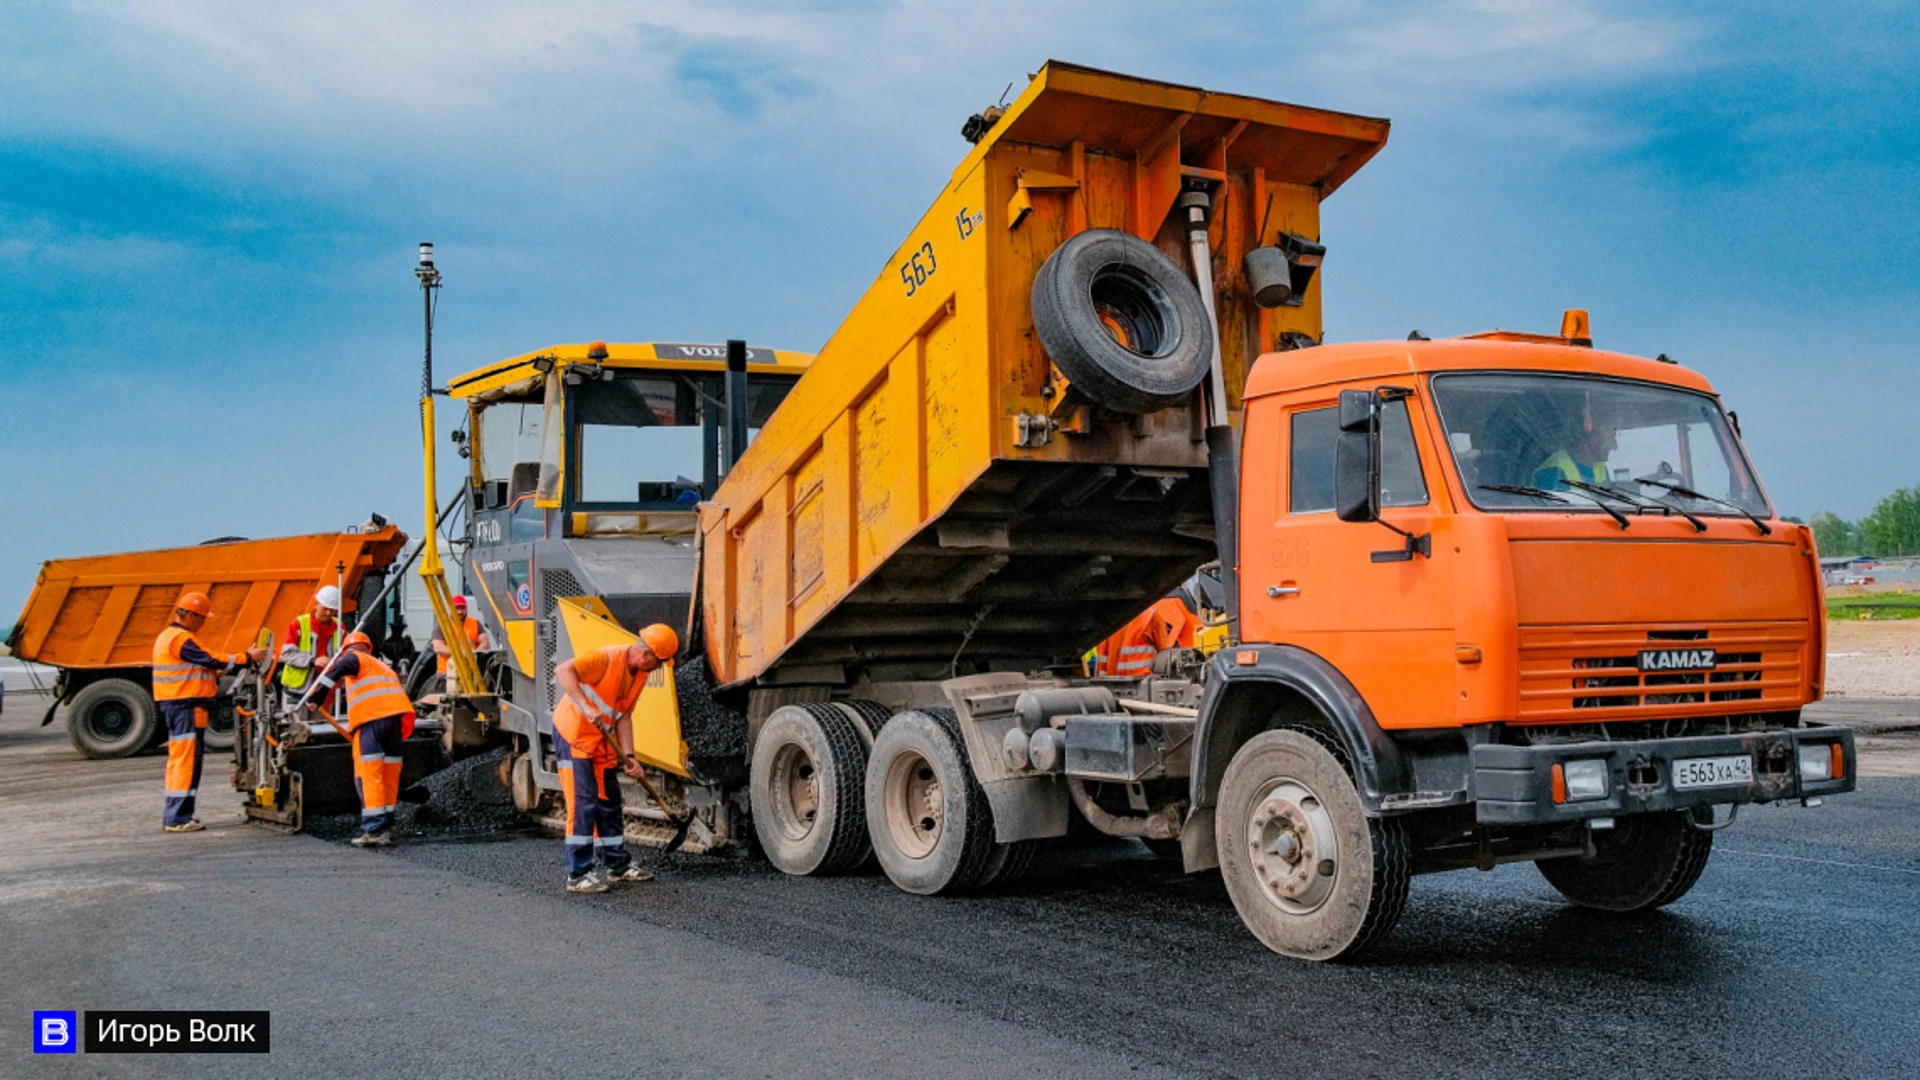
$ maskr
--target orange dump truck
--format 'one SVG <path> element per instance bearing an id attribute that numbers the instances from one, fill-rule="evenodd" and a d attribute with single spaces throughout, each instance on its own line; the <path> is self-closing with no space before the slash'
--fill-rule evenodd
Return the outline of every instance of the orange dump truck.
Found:
<path id="1" fill-rule="evenodd" d="M 965 893 L 1005 884 L 1074 823 L 1146 843 L 1192 872 L 1218 867 L 1244 924 L 1274 951 L 1315 961 L 1350 956 L 1383 939 L 1405 907 L 1412 874 L 1529 860 L 1572 903 L 1621 912 L 1653 910 L 1686 894 L 1741 804 L 1816 800 L 1856 784 L 1851 732 L 1802 723 L 1801 708 L 1821 695 L 1824 626 L 1817 560 L 1808 530 L 1778 518 L 1708 380 L 1680 365 L 1595 349 L 1584 312 L 1568 312 L 1559 334 L 1489 333 L 1457 339 L 1322 345 L 1320 204 L 1385 144 L 1387 122 L 1048 63 L 1013 103 L 967 123 L 974 148 L 698 513 L 696 611 L 688 636 L 716 700 L 742 712 L 737 743 L 712 737 L 718 714 L 681 689 L 682 714 L 635 717 L 670 766 L 669 806 L 628 805 L 654 824 L 688 812 L 703 843 L 742 836 L 741 810 L 773 865 L 792 874 L 835 873 L 875 859 L 894 884 L 914 894 Z M 1191 676 L 1082 677 L 1078 657 L 1213 558 L 1221 560 L 1232 640 Z M 555 598 L 567 648 L 585 648 L 613 633 L 614 607 L 573 592 Z M 680 738 L 742 748 L 735 763 L 688 759 Z M 537 727 L 515 751 L 551 756 Z"/>
<path id="2" fill-rule="evenodd" d="M 289 622 L 306 610 L 319 586 L 344 582 L 343 596 L 370 600 L 386 573 L 408 538 L 396 528 L 388 525 L 363 531 L 317 534 L 260 540 L 215 541 L 192 547 L 55 560 L 45 563 L 7 645 L 21 659 L 58 668 L 54 704 L 67 703 L 69 737 L 76 749 L 90 757 L 117 757 L 136 753 L 165 735 L 150 690 L 151 651 L 180 594 L 191 589 L 209 595 L 213 611 L 199 638 L 214 652 L 240 652 L 254 644 L 263 628 L 278 637 Z M 232 745 L 235 717 L 223 708 L 210 721 L 208 745 L 223 749 Z"/>

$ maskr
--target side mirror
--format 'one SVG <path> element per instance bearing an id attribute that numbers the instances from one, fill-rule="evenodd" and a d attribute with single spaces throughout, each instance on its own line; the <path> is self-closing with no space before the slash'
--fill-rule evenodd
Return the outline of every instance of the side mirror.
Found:
<path id="1" fill-rule="evenodd" d="M 1379 520 L 1380 488 L 1380 458 L 1377 395 L 1365 390 L 1347 390 L 1340 393 L 1338 415 L 1340 431 L 1336 442 L 1334 488 L 1336 516 L 1344 522 L 1371 522 Z"/>

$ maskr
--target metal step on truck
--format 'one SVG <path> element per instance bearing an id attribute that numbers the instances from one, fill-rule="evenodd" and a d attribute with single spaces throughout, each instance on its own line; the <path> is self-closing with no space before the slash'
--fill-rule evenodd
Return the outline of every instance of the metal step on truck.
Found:
<path id="1" fill-rule="evenodd" d="M 1316 961 L 1356 955 L 1391 931 L 1415 874 L 1528 860 L 1573 903 L 1622 912 L 1655 909 L 1688 891 L 1738 806 L 1851 791 L 1856 767 L 1848 729 L 1802 725 L 1800 709 L 1820 696 L 1825 630 L 1811 534 L 1775 515 L 1709 382 L 1681 365 L 1595 349 L 1584 312 L 1569 312 L 1556 336 L 1499 331 L 1456 339 L 1322 345 L 1320 204 L 1384 146 L 1387 122 L 1047 63 L 1012 104 L 969 119 L 970 154 L 812 362 L 771 365 L 664 384 L 651 416 L 704 416 L 708 470 L 674 480 L 633 438 L 644 507 L 597 494 L 592 429 L 627 376 L 607 356 L 556 350 L 511 361 L 496 403 L 466 392 L 483 444 L 502 404 L 540 412 L 542 456 L 474 469 L 467 571 L 486 591 L 483 613 L 515 650 L 511 685 L 451 703 L 457 731 L 513 741 L 517 798 L 535 809 L 551 788 L 552 664 L 660 618 L 685 631 L 683 663 L 640 703 L 635 730 L 672 806 L 634 799 L 629 812 L 655 828 L 690 811 L 697 848 L 755 841 L 777 868 L 796 875 L 850 871 L 871 859 L 909 893 L 961 893 L 1006 884 L 1078 818 L 1099 832 L 1143 838 L 1194 872 L 1218 868 L 1246 927 L 1276 952 Z M 1220 560 L 1232 639 L 1198 670 L 1123 680 L 1084 677 L 1076 658 L 1206 563 Z M 605 509 L 637 546 L 604 545 L 593 515 Z M 755 413 L 754 371 L 780 407 Z"/>

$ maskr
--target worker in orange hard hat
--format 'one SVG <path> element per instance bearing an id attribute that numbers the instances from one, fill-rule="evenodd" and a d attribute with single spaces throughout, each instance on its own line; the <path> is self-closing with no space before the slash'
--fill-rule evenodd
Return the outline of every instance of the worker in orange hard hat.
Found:
<path id="1" fill-rule="evenodd" d="M 355 784 L 361 800 L 361 834 L 351 842 L 358 847 L 385 847 L 393 844 L 392 827 L 404 757 L 404 740 L 412 734 L 416 715 L 396 672 L 373 654 L 371 638 L 357 629 L 345 637 L 340 655 L 333 660 L 299 703 L 306 706 L 337 683 L 343 685 L 347 708 L 347 733 L 354 757 Z"/>
<path id="2" fill-rule="evenodd" d="M 452 598 L 455 617 L 461 624 L 462 632 L 475 652 L 491 650 L 491 640 L 482 623 L 469 614 L 469 601 L 465 595 L 457 595 Z M 451 691 L 459 689 L 449 671 L 450 648 L 436 620 L 430 644 L 437 658 L 437 670 L 440 675 L 447 678 L 447 689 Z M 477 691 L 482 688 L 470 688 Z"/>
<path id="3" fill-rule="evenodd" d="M 170 623 L 157 637 L 153 650 L 152 689 L 168 730 L 168 760 L 166 770 L 163 827 L 167 832 L 194 832 L 205 827 L 193 817 L 204 754 L 205 728 L 219 692 L 219 678 L 265 658 L 266 650 L 261 648 L 220 656 L 207 651 L 196 638 L 212 611 L 209 598 L 198 591 L 187 591 L 177 600 Z"/>
<path id="4" fill-rule="evenodd" d="M 555 668 L 555 680 L 563 696 L 553 715 L 555 746 L 567 815 L 565 843 L 568 892 L 604 893 L 613 881 L 638 882 L 653 876 L 634 865 L 624 845 L 622 799 L 616 770 L 625 760 L 627 773 L 639 778 L 642 769 L 634 758 L 631 713 L 648 681 L 648 675 L 672 660 L 679 647 L 676 631 L 662 623 L 643 627 L 635 644 L 607 646 L 564 661 Z M 602 726 L 614 733 L 618 746 L 610 745 Z"/>

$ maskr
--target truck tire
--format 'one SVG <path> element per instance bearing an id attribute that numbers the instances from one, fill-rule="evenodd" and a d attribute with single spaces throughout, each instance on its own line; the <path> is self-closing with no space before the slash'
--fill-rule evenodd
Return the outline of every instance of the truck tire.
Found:
<path id="1" fill-rule="evenodd" d="M 1036 274 L 1030 296 L 1035 332 L 1052 363 L 1091 401 L 1118 412 L 1140 415 L 1181 403 L 1209 371 L 1214 330 L 1197 289 L 1177 264 L 1157 247 L 1127 232 L 1096 228 L 1075 235 L 1057 248 Z"/>
<path id="2" fill-rule="evenodd" d="M 1038 847 L 1038 841 L 1024 840 L 1010 843 L 996 843 L 972 889 L 977 892 L 1007 887 L 1017 883 L 1029 871 Z"/>
<path id="3" fill-rule="evenodd" d="M 893 715 L 893 710 L 876 702 L 864 700 L 848 700 L 834 703 L 838 708 L 847 713 L 855 720 L 869 749 L 880 730 Z"/>
<path id="4" fill-rule="evenodd" d="M 895 885 L 908 893 L 932 895 L 968 889 L 980 881 L 994 854 L 994 827 L 986 796 L 972 773 L 956 718 L 950 709 L 918 709 L 901 712 L 890 719 L 876 739 L 865 774 L 865 807 L 873 850 L 884 872 Z"/>
<path id="5" fill-rule="evenodd" d="M 147 689 L 134 682 L 118 678 L 95 681 L 75 694 L 67 709 L 67 730 L 70 742 L 76 750 L 88 758 L 101 759 L 126 757 L 146 748 L 160 726 L 157 706 Z"/>
<path id="6" fill-rule="evenodd" d="M 870 853 L 863 791 L 868 763 L 867 746 L 854 719 L 832 704 L 784 705 L 768 717 L 755 744 L 749 777 L 752 818 L 760 846 L 775 867 L 785 873 L 800 876 L 846 872 L 860 866 Z"/>
<path id="7" fill-rule="evenodd" d="M 204 744 L 206 751 L 231 751 L 234 747 L 237 718 L 233 704 L 229 701 L 223 701 L 209 711 L 208 725 L 205 731 Z"/>
<path id="8" fill-rule="evenodd" d="M 1685 811 L 1632 815 L 1618 819 L 1614 829 L 1595 834 L 1595 857 L 1575 856 L 1541 860 L 1535 864 L 1542 876 L 1568 900 L 1579 906 L 1620 913 L 1652 910 L 1678 900 L 1696 884 L 1711 854 L 1713 833 L 1689 827 Z"/>
<path id="9" fill-rule="evenodd" d="M 1411 850 L 1403 821 L 1366 816 L 1353 782 L 1332 751 L 1302 730 L 1277 730 L 1256 735 L 1238 750 L 1224 774 L 1216 811 L 1217 851 L 1223 879 L 1243 922 L 1263 944 L 1278 953 L 1305 960 L 1326 961 L 1353 957 L 1385 938 L 1405 908 L 1411 870 Z"/>

